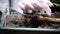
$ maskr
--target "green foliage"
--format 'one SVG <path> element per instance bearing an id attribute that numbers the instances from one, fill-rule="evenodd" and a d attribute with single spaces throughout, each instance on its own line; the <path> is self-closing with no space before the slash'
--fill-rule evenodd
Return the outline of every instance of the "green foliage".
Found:
<path id="1" fill-rule="evenodd" d="M 60 7 L 60 0 L 50 0 L 55 6 Z"/>
<path id="2" fill-rule="evenodd" d="M 55 6 L 60 7 L 60 4 L 56 3 L 53 3 Z"/>
<path id="3" fill-rule="evenodd" d="M 51 2 L 56 3 L 60 3 L 60 0 L 50 0 Z"/>

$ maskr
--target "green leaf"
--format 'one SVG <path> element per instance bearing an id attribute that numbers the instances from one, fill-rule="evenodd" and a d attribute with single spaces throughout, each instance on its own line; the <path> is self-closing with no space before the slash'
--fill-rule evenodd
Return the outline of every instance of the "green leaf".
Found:
<path id="1" fill-rule="evenodd" d="M 54 3 L 59 2 L 59 0 L 49 0 Z"/>
<path id="2" fill-rule="evenodd" d="M 53 3 L 55 6 L 60 7 L 60 4 L 56 3 Z"/>

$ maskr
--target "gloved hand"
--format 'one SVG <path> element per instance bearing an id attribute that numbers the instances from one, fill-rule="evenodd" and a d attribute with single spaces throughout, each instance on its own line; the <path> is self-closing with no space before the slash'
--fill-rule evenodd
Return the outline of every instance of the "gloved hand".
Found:
<path id="1" fill-rule="evenodd" d="M 26 11 L 28 13 L 32 13 L 33 10 L 39 10 L 42 14 L 45 10 L 46 12 L 46 14 L 50 16 L 51 16 L 51 10 L 52 9 L 48 8 L 54 5 L 48 0 L 18 0 L 18 5 L 19 3 L 20 8 L 24 10 L 24 13 Z"/>

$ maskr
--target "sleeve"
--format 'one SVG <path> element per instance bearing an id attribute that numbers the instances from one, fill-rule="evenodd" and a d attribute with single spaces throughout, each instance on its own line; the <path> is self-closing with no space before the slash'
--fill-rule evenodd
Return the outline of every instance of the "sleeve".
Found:
<path id="1" fill-rule="evenodd" d="M 19 7 L 18 2 L 17 0 L 11 0 L 11 9 L 16 10 L 18 12 L 23 14 L 23 10 Z"/>
<path id="2" fill-rule="evenodd" d="M 8 8 L 8 0 L 0 0 L 0 9 L 3 13 L 7 10 L 5 9 Z"/>

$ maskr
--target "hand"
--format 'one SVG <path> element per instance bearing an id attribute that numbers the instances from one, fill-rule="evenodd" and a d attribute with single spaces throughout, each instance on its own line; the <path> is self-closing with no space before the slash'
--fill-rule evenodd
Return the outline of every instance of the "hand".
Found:
<path id="1" fill-rule="evenodd" d="M 20 7 L 21 8 L 25 11 L 24 12 L 26 11 L 28 13 L 32 13 L 33 10 L 39 10 L 42 14 L 45 10 L 47 14 L 48 15 L 50 16 L 51 14 L 51 10 L 52 9 L 48 8 L 54 5 L 48 0 L 18 0 L 18 3 Z"/>

